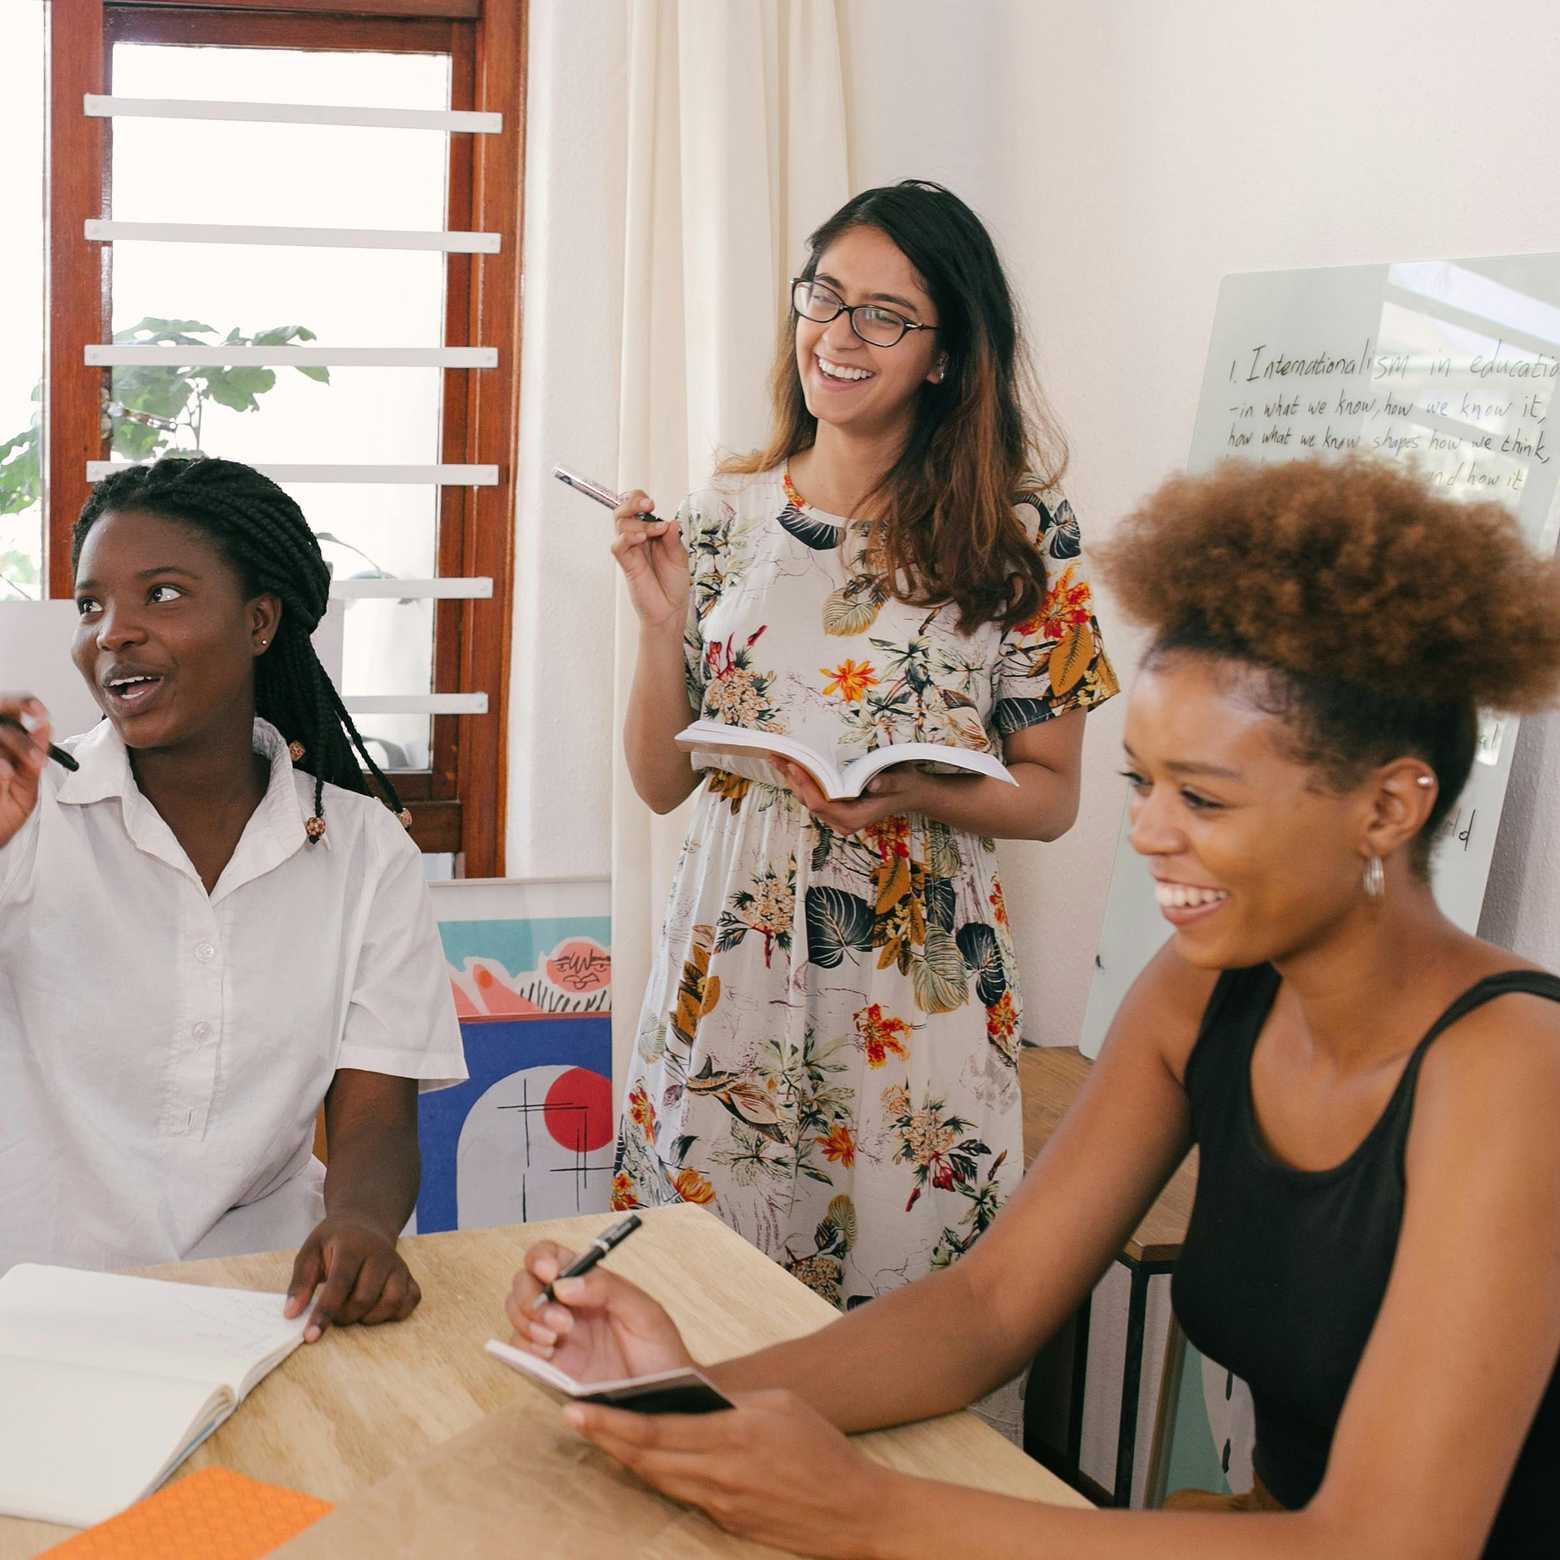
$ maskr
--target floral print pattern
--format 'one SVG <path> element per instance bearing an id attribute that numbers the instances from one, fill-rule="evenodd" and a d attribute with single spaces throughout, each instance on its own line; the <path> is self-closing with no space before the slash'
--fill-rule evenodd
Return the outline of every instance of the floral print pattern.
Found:
<path id="1" fill-rule="evenodd" d="M 994 1218 L 1019 1177 L 1021 1120 L 1016 1065 L 1024 1025 L 1008 919 L 990 843 L 920 815 L 892 817 L 843 837 L 806 813 L 761 759 L 724 756 L 708 771 L 684 845 L 641 1016 L 620 1129 L 612 1196 L 618 1209 L 685 1201 L 702 1203 L 838 1307 L 860 1303 L 958 1258 Z M 689 699 L 703 718 L 792 735 L 844 761 L 888 742 L 919 740 L 996 752 L 1012 732 L 1110 697 L 1117 685 L 1100 643 L 1071 506 L 1056 492 L 1028 495 L 1016 509 L 1048 562 L 1048 592 L 1027 622 L 960 633 L 951 608 L 912 607 L 891 598 L 866 564 L 867 527 L 818 512 L 778 471 L 692 496 L 678 513 L 693 580 L 685 639 Z"/>

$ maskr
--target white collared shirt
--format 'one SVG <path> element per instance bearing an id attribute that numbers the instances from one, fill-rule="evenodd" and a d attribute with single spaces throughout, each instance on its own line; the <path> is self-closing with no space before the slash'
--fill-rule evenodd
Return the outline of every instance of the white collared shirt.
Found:
<path id="1" fill-rule="evenodd" d="M 136 786 L 125 747 L 108 722 L 64 744 L 82 765 L 75 775 L 49 762 L 36 809 L 0 855 L 0 1273 L 22 1259 L 104 1269 L 299 1244 L 323 1214 L 323 1170 L 311 1153 L 315 1113 L 339 1067 L 416 1079 L 429 1090 L 467 1077 L 451 992 L 417 849 L 381 801 L 326 785 L 324 841 L 308 846 L 303 825 L 313 809 L 313 777 L 294 771 L 279 732 L 257 719 L 254 746 L 271 764 L 269 786 L 210 895 L 171 830 Z"/>

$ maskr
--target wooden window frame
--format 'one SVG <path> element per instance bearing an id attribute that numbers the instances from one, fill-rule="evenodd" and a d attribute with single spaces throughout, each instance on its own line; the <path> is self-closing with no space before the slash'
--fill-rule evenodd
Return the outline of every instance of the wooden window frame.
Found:
<path id="1" fill-rule="evenodd" d="M 515 456 L 518 434 L 527 0 L 52 0 L 50 127 L 50 324 L 46 414 L 45 577 L 49 596 L 70 595 L 70 527 L 86 496 L 85 463 L 107 457 L 101 407 L 102 372 L 83 363 L 87 344 L 109 340 L 112 246 L 84 240 L 84 220 L 109 214 L 108 120 L 83 116 L 82 95 L 107 91 L 112 43 L 128 41 L 450 53 L 453 108 L 501 112 L 501 134 L 450 136 L 448 228 L 499 233 L 503 241 L 498 255 L 447 255 L 444 344 L 497 346 L 497 368 L 444 370 L 440 461 L 497 466 L 497 486 L 442 488 L 438 508 L 437 573 L 492 577 L 492 598 L 435 602 L 433 689 L 487 692 L 486 716 L 434 716 L 431 768 L 393 775 L 414 816 L 413 833 L 423 851 L 459 853 L 467 877 L 502 876 L 507 788 L 507 723 L 514 564 Z"/>

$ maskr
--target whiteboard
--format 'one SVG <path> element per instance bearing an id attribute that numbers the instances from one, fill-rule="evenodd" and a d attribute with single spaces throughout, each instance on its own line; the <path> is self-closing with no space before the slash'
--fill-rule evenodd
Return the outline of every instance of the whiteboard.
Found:
<path id="1" fill-rule="evenodd" d="M 1414 463 L 1449 496 L 1474 501 L 1494 499 L 1511 506 L 1530 542 L 1549 553 L 1559 530 L 1560 423 L 1551 430 L 1547 421 L 1560 386 L 1560 254 L 1540 254 L 1230 275 L 1221 284 L 1188 465 L 1196 473 L 1227 457 L 1272 462 L 1318 453 L 1340 456 L 1358 450 Z M 1468 785 L 1443 826 L 1432 868 L 1436 899 L 1450 919 L 1468 932 L 1476 931 L 1515 744 L 1517 720 L 1507 717 L 1482 720 L 1478 753 Z M 1133 979 L 1171 932 L 1154 902 L 1147 867 L 1128 844 L 1125 807 L 1080 1045 L 1086 1055 L 1096 1056 L 1113 1014 Z"/>

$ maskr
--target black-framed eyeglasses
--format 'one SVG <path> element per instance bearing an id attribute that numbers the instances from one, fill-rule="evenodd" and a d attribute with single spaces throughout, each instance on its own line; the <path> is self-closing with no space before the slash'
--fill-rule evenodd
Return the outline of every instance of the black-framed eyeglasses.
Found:
<path id="1" fill-rule="evenodd" d="M 851 329 L 858 338 L 873 346 L 888 347 L 898 344 L 908 332 L 937 329 L 936 325 L 912 322 L 894 311 L 875 304 L 847 305 L 832 288 L 808 278 L 795 278 L 792 283 L 792 307 L 799 316 L 820 324 L 829 323 L 842 313 L 848 314 Z"/>

